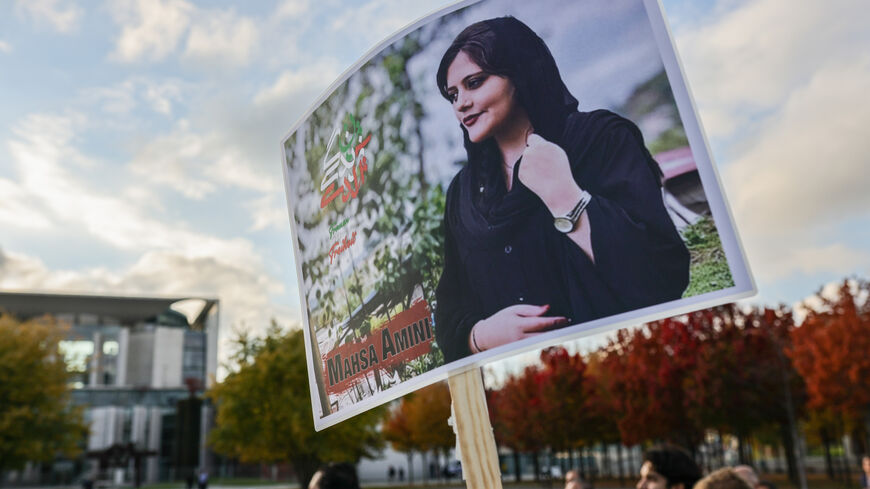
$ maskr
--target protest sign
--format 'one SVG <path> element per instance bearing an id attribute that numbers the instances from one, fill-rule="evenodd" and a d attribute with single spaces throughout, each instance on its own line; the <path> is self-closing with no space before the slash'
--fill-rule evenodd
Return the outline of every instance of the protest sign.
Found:
<path id="1" fill-rule="evenodd" d="M 647 0 L 536 1 L 486 0 L 459 4 L 421 19 L 373 49 L 329 88 L 282 142 L 283 166 L 305 328 L 315 426 L 320 429 L 470 367 L 525 350 L 727 302 L 753 294 L 755 288 L 658 2 Z"/>

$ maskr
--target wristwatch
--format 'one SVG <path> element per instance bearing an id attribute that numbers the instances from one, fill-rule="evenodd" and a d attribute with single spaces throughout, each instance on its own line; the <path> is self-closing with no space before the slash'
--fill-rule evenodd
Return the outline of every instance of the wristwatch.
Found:
<path id="1" fill-rule="evenodd" d="M 563 233 L 568 234 L 574 230 L 581 215 L 591 200 L 591 195 L 583 189 L 579 200 L 572 210 L 567 214 L 563 216 L 554 217 L 554 225 L 557 230 Z"/>

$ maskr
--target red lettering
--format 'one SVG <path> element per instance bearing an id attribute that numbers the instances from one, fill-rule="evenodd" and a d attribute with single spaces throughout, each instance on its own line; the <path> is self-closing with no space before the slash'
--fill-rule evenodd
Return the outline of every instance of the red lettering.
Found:
<path id="1" fill-rule="evenodd" d="M 341 239 L 343 240 L 339 244 L 339 242 L 334 243 L 331 247 L 329 253 L 330 264 L 332 264 L 335 257 L 339 255 L 355 244 L 356 232 L 354 231 L 350 239 L 346 237 Z"/>

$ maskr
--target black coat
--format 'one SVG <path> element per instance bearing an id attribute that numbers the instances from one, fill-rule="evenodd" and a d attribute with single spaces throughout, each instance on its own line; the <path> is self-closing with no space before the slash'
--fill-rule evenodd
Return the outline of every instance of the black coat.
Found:
<path id="1" fill-rule="evenodd" d="M 689 254 L 663 204 L 660 169 L 644 146 L 640 132 L 633 123 L 611 112 L 601 110 L 587 113 L 575 112 L 567 117 L 563 134 L 557 143 L 566 151 L 575 181 L 594 197 L 587 208 L 595 264 L 572 240 L 554 228 L 553 217 L 542 201 L 517 178 L 519 163 L 514 169 L 512 189 L 508 192 L 502 180 L 499 186 L 490 184 L 481 168 L 501 164 L 491 152 L 491 161 L 472 161 L 453 178 L 446 196 L 444 268 L 436 293 L 436 338 L 448 362 L 469 355 L 468 336 L 474 323 L 514 304 L 551 305 L 547 315 L 568 317 L 571 325 L 680 298 L 689 280 Z"/>

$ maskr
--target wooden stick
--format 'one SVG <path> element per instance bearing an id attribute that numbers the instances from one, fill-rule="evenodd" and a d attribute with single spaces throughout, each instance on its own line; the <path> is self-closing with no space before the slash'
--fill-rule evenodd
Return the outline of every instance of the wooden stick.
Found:
<path id="1" fill-rule="evenodd" d="M 497 451 L 492 427 L 489 418 L 481 372 L 479 368 L 475 368 L 449 377 L 448 382 L 452 400 L 454 421 L 458 444 L 461 454 L 462 470 L 468 489 L 501 489 L 502 485 Z"/>

